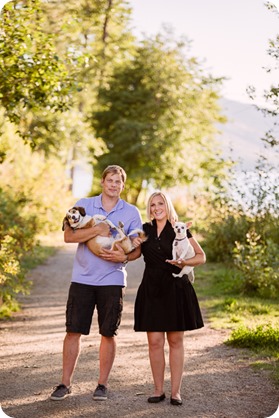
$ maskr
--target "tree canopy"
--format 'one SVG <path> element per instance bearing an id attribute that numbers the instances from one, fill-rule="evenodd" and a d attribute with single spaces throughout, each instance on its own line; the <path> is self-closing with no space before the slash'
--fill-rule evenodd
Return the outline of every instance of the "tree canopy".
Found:
<path id="1" fill-rule="evenodd" d="M 25 140 L 30 140 L 28 129 L 28 121 L 31 117 L 30 111 L 37 111 L 43 108 L 51 112 L 66 109 L 70 104 L 70 97 L 71 81 L 67 67 L 66 62 L 60 59 L 55 48 L 53 36 L 44 32 L 45 17 L 42 12 L 39 0 L 29 0 L 22 2 L 8 2 L 2 12 L 0 23 L 0 102 L 4 109 L 9 120 L 17 124 L 19 133 L 23 136 Z"/>
<path id="2" fill-rule="evenodd" d="M 96 131 L 97 136 L 102 138 L 106 144 L 108 151 L 98 159 L 101 169 L 113 161 L 127 168 L 129 188 L 134 190 L 135 197 L 140 192 L 143 180 L 147 180 L 159 188 L 190 182 L 199 177 L 207 178 L 212 172 L 216 176 L 221 173 L 223 165 L 218 154 L 214 135 L 216 131 L 215 123 L 225 121 L 218 104 L 218 90 L 221 80 L 204 75 L 195 58 L 186 58 L 184 54 L 184 42 L 175 42 L 170 36 L 158 35 L 153 39 L 145 40 L 136 48 L 136 52 L 129 62 L 116 67 L 110 81 L 99 92 L 99 110 L 92 113 L 92 124 Z"/>

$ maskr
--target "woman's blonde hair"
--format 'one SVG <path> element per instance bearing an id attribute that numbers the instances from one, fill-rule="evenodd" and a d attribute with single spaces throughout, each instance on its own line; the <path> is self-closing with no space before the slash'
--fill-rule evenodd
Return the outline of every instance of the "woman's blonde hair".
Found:
<path id="1" fill-rule="evenodd" d="M 172 202 L 170 198 L 164 193 L 160 191 L 158 191 L 151 194 L 148 200 L 147 207 L 147 217 L 150 221 L 154 218 L 151 215 L 151 203 L 154 197 L 158 196 L 162 197 L 163 200 L 166 206 L 167 216 L 170 223 L 175 222 L 178 220 L 178 216 L 175 210 Z"/>

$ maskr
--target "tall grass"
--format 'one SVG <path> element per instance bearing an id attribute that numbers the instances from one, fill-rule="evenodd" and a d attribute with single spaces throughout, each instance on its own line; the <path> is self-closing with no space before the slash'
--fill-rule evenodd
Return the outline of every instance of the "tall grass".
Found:
<path id="1" fill-rule="evenodd" d="M 263 368 L 271 371 L 271 374 L 279 386 L 279 298 L 261 298 L 258 296 L 248 296 L 241 292 L 242 287 L 240 274 L 233 266 L 227 267 L 220 264 L 208 263 L 196 269 L 196 280 L 194 285 L 202 307 L 206 309 L 206 316 L 212 327 L 218 329 L 229 329 L 233 332 L 225 343 L 236 347 L 248 349 L 251 355 L 251 362 L 258 368 Z"/>

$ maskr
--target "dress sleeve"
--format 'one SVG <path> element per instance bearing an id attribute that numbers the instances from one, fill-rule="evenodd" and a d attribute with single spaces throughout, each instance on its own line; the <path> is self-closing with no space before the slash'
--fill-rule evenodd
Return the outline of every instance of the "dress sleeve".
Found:
<path id="1" fill-rule="evenodd" d="M 192 238 L 193 236 L 191 233 L 191 232 L 188 228 L 187 231 L 187 238 Z"/>

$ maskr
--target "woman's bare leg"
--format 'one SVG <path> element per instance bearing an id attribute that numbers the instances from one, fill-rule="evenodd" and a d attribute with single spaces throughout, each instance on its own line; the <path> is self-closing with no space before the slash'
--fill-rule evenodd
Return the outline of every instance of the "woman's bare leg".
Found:
<path id="1" fill-rule="evenodd" d="M 184 366 L 184 331 L 180 332 L 167 332 L 167 337 L 169 345 L 169 358 L 171 377 L 171 398 L 177 399 L 181 400 L 181 395 L 180 395 L 182 379 Z"/>
<path id="2" fill-rule="evenodd" d="M 163 332 L 147 332 L 148 343 L 149 347 L 149 356 L 150 362 L 154 383 L 154 396 L 159 396 L 163 394 L 164 390 L 164 383 L 165 361 L 164 351 L 165 335 Z"/>

